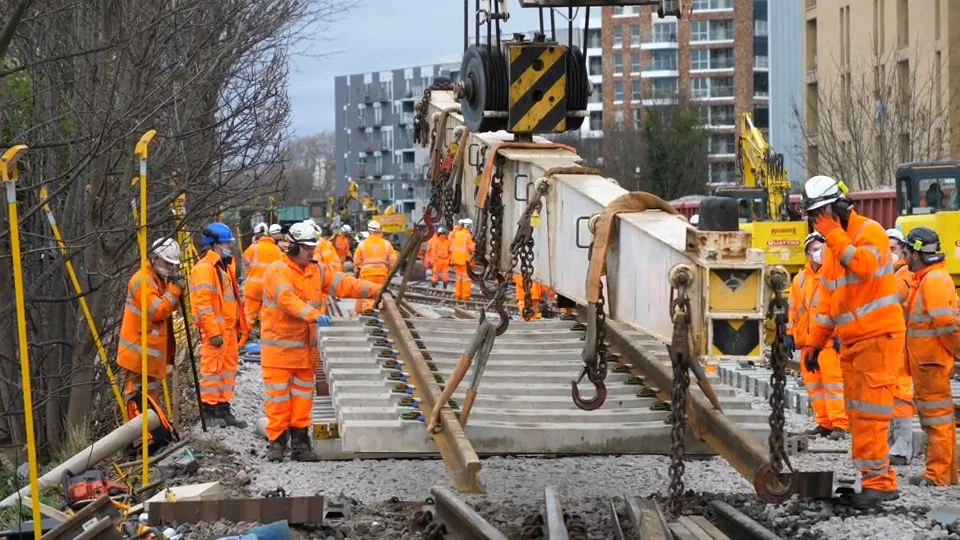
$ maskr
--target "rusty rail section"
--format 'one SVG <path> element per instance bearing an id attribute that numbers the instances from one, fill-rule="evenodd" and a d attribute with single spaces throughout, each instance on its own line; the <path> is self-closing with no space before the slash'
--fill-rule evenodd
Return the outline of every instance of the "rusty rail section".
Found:
<path id="1" fill-rule="evenodd" d="M 777 476 L 771 467 L 768 449 L 725 416 L 722 412 L 714 408 L 704 396 L 695 392 L 689 392 L 687 398 L 688 426 L 694 436 L 705 442 L 730 464 L 753 485 L 759 497 L 772 502 L 780 502 L 796 493 L 803 497 L 826 498 L 832 497 L 834 489 L 834 472 L 799 472 L 787 490 L 781 490 Z M 630 326 L 607 318 L 606 325 L 608 339 L 631 365 L 635 374 L 645 376 L 658 391 L 658 397 L 670 400 L 673 381 L 670 365 L 658 360 L 634 343 L 630 335 Z"/>
<path id="2" fill-rule="evenodd" d="M 441 431 L 430 435 L 436 445 L 457 490 L 464 493 L 485 493 L 485 488 L 479 480 L 480 460 L 468 439 L 453 410 L 446 403 L 441 410 Z M 380 315 L 391 335 L 401 357 L 409 368 L 409 374 L 412 378 L 416 397 L 421 401 L 421 411 L 432 412 L 440 397 L 442 392 L 402 315 L 395 301 L 385 293 Z"/>

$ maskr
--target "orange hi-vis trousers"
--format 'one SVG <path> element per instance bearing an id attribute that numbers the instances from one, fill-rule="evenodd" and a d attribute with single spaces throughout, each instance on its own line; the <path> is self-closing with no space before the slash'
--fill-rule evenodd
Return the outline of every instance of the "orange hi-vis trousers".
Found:
<path id="1" fill-rule="evenodd" d="M 315 385 L 314 380 L 315 368 L 293 369 L 263 367 L 262 372 L 265 388 L 265 406 L 267 418 L 266 430 L 269 441 L 275 441 L 286 431 L 290 428 L 309 428 L 312 424 L 312 414 Z"/>
<path id="2" fill-rule="evenodd" d="M 202 402 L 209 405 L 216 405 L 222 403 L 228 403 L 233 399 L 236 376 L 239 360 L 238 335 L 236 329 L 228 329 L 222 334 L 223 343 L 220 348 L 212 346 L 208 336 L 204 336 L 201 347 L 200 376 L 200 389 Z"/>
<path id="3" fill-rule="evenodd" d="M 894 407 L 894 395 L 899 367 L 904 361 L 905 333 L 897 333 L 861 340 L 850 345 L 844 344 L 841 353 L 842 359 L 852 363 L 852 370 L 845 386 L 848 403 L 848 412 L 852 442 L 852 456 L 854 464 L 862 473 L 862 488 L 882 491 L 891 491 L 897 489 L 896 474 L 889 461 L 888 433 Z"/>
<path id="4" fill-rule="evenodd" d="M 804 362 L 800 362 L 804 385 L 807 391 L 817 424 L 822 427 L 831 430 L 838 427 L 848 432 L 849 426 L 847 414 L 845 409 L 843 375 L 839 355 L 832 346 L 832 341 L 828 347 L 823 349 L 819 355 L 820 370 L 816 372 L 808 371 Z"/>
<path id="5" fill-rule="evenodd" d="M 472 285 L 471 280 L 467 272 L 467 264 L 459 265 L 454 265 L 456 283 L 455 281 L 455 298 L 465 300 L 470 300 L 472 293 Z"/>
<path id="6" fill-rule="evenodd" d="M 357 299 L 355 309 L 358 315 L 363 313 L 366 309 L 375 309 L 375 299 Z M 361 271 L 360 278 L 374 283 L 381 284 L 386 283 L 387 275 L 365 275 Z"/>
<path id="7" fill-rule="evenodd" d="M 449 259 L 435 259 L 432 262 L 433 273 L 432 278 L 432 282 L 442 281 L 445 285 L 449 280 L 449 270 L 450 268 Z"/>
<path id="8" fill-rule="evenodd" d="M 142 381 L 140 373 L 124 369 L 124 395 L 127 400 L 136 394 L 140 390 Z M 163 386 L 162 380 L 148 376 L 148 395 L 154 399 L 158 403 L 164 403 Z M 169 414 L 171 411 L 165 411 Z"/>
<path id="9" fill-rule="evenodd" d="M 916 391 L 916 401 L 921 427 L 927 437 L 926 468 L 922 475 L 938 486 L 958 485 L 957 433 L 951 384 L 951 374 L 954 367 L 951 361 L 948 366 L 941 363 L 931 362 L 922 364 L 916 363 L 910 366 Z"/>
<path id="10" fill-rule="evenodd" d="M 905 458 L 908 463 L 912 460 L 913 452 L 913 418 L 917 412 L 914 403 L 913 381 L 904 365 L 897 377 L 897 382 L 894 393 L 894 412 L 889 434 L 891 455 Z"/>

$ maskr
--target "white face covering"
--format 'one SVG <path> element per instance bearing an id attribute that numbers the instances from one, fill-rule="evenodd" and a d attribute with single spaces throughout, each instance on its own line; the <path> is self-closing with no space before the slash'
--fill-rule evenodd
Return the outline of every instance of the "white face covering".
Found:
<path id="1" fill-rule="evenodd" d="M 892 259 L 892 264 L 896 265 L 900 260 L 900 255 L 899 255 L 896 253 L 891 253 Z"/>
<path id="2" fill-rule="evenodd" d="M 822 264 L 822 260 L 823 248 L 821 247 L 821 248 L 816 250 L 812 255 L 811 257 L 812 261 L 816 264 Z"/>

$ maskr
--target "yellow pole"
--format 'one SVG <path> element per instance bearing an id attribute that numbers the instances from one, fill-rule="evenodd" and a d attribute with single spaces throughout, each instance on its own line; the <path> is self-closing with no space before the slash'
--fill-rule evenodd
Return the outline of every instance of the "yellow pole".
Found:
<path id="1" fill-rule="evenodd" d="M 128 413 L 124 404 L 121 391 L 114 372 L 111 366 L 101 338 L 85 297 L 83 296 L 82 288 L 73 265 L 68 258 L 65 262 L 68 274 L 79 297 L 79 303 L 98 351 L 101 360 L 105 368 L 108 379 L 125 422 L 129 420 Z M 61 253 L 66 256 L 68 251 L 59 227 L 52 212 L 49 203 L 45 203 L 43 209 Z M 44 185 L 40 191 L 41 200 L 46 200 L 48 196 L 48 189 Z"/>
<path id="2" fill-rule="evenodd" d="M 139 161 L 140 203 L 140 228 L 139 233 L 140 255 L 141 262 L 140 270 L 145 282 L 145 273 L 148 265 L 147 248 L 148 197 L 147 186 L 147 170 L 148 146 L 156 135 L 156 130 L 150 130 L 142 136 L 135 148 L 135 154 Z M 149 410 L 148 394 L 149 389 L 148 372 L 148 349 L 147 345 L 148 327 L 147 290 L 145 283 L 140 287 L 141 293 L 141 334 L 142 338 L 141 347 L 141 415 L 146 416 Z M 142 465 L 143 469 L 142 486 L 149 485 L 149 429 L 148 422 L 144 421 L 142 429 Z"/>
<path id="3" fill-rule="evenodd" d="M 23 153 L 29 149 L 26 145 L 16 145 L 7 150 L 0 159 L 0 180 L 5 185 L 9 216 L 14 279 L 20 363 L 23 389 L 23 400 L 28 453 L 32 514 L 35 540 L 39 540 L 42 535 L 42 519 L 40 509 L 40 496 L 36 441 L 34 427 L 33 407 L 30 368 L 25 309 L 25 299 L 16 193 L 16 183 L 19 179 L 17 163 Z"/>

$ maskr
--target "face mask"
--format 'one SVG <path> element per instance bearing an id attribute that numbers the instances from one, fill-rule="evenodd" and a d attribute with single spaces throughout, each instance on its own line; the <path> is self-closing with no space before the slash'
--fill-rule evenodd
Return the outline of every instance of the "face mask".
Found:
<path id="1" fill-rule="evenodd" d="M 896 265 L 900 260 L 901 259 L 899 255 L 896 253 L 891 253 L 892 263 L 892 264 Z"/>
<path id="2" fill-rule="evenodd" d="M 820 248 L 813 253 L 811 258 L 814 263 L 817 264 L 822 264 L 822 262 L 823 248 Z"/>
<path id="3" fill-rule="evenodd" d="M 169 277 L 171 273 L 171 268 L 170 268 L 163 264 L 155 264 L 154 269 L 158 276 L 165 279 Z"/>
<path id="4" fill-rule="evenodd" d="M 227 258 L 232 257 L 232 250 L 229 248 L 222 248 L 219 252 L 222 258 Z"/>

